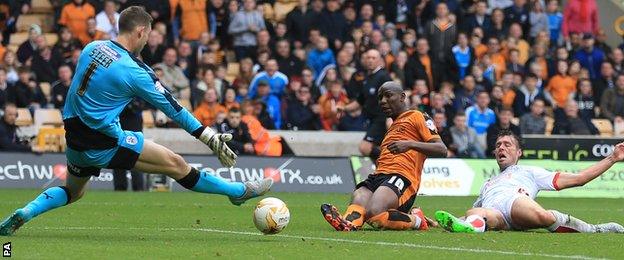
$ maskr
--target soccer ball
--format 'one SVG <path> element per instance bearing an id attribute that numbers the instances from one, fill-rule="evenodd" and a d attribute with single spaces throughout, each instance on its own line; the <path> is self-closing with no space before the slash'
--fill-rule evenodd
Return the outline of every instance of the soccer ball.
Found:
<path id="1" fill-rule="evenodd" d="M 254 211 L 253 218 L 256 228 L 265 234 L 274 234 L 278 233 L 284 229 L 288 224 L 290 219 L 290 215 L 289 210 L 286 205 L 282 200 L 272 197 L 268 197 L 258 202 Z"/>
<path id="2" fill-rule="evenodd" d="M 469 225 L 473 226 L 474 230 L 479 233 L 485 232 L 486 226 L 486 222 L 484 218 L 480 216 L 476 215 L 471 215 L 467 217 L 466 216 L 465 222 L 471 224 Z"/>

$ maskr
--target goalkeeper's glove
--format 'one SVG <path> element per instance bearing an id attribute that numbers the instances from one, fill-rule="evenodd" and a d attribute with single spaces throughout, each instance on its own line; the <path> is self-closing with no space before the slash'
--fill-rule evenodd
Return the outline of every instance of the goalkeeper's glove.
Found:
<path id="1" fill-rule="evenodd" d="M 227 146 L 226 142 L 232 139 L 232 134 L 221 134 L 217 133 L 209 127 L 206 127 L 200 136 L 199 140 L 208 145 L 211 150 L 217 155 L 221 164 L 226 167 L 229 168 L 236 164 L 237 155 Z"/>

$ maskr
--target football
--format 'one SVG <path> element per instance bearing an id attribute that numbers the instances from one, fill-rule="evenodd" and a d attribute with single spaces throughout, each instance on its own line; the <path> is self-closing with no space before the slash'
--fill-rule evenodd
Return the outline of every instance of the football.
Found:
<path id="1" fill-rule="evenodd" d="M 265 234 L 274 234 L 278 233 L 284 229 L 288 225 L 290 218 L 290 214 L 286 204 L 281 200 L 277 198 L 269 197 L 258 202 L 254 211 L 253 216 L 254 223 L 256 227 L 260 231 Z"/>

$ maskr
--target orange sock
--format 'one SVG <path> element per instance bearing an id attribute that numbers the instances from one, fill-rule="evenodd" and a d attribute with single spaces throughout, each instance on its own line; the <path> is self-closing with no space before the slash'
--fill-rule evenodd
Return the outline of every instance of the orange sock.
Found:
<path id="1" fill-rule="evenodd" d="M 392 209 L 377 215 L 371 218 L 367 222 L 372 226 L 378 229 L 399 230 L 403 230 L 418 229 L 421 224 L 423 220 L 422 220 L 417 216 L 411 215 L 401 212 L 397 210 Z"/>
<path id="2" fill-rule="evenodd" d="M 353 225 L 359 229 L 363 226 L 365 217 L 365 208 L 362 206 L 354 204 L 350 204 L 352 205 L 349 205 L 344 215 L 344 219 L 350 221 Z"/>

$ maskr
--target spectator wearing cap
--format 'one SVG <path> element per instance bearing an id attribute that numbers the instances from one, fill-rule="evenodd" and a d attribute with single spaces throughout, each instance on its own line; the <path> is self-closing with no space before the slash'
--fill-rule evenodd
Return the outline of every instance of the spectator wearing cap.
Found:
<path id="1" fill-rule="evenodd" d="M 218 103 L 216 89 L 210 88 L 205 91 L 204 95 L 204 99 L 201 104 L 197 107 L 193 113 L 196 118 L 205 126 L 212 126 L 215 124 L 216 120 L 218 114 L 227 112 L 223 106 Z"/>
<path id="2" fill-rule="evenodd" d="M 28 40 L 24 42 L 18 47 L 17 54 L 17 58 L 20 63 L 24 63 L 31 58 L 33 54 L 34 54 L 38 47 L 38 43 L 42 43 L 44 39 L 42 39 L 42 31 L 40 26 L 36 24 L 32 24 L 29 29 Z"/>
<path id="3" fill-rule="evenodd" d="M 95 10 L 93 6 L 84 0 L 74 0 L 66 5 L 62 9 L 60 18 L 58 22 L 61 25 L 68 27 L 71 32 L 79 39 L 85 44 L 85 39 L 89 38 L 87 34 L 87 21 L 91 18 L 95 17 Z"/>
<path id="4" fill-rule="evenodd" d="M 118 6 L 115 0 L 104 0 L 104 7 L 102 11 L 97 14 L 95 18 L 96 20 L 96 29 L 105 33 L 108 34 L 111 40 L 116 40 L 117 36 L 119 33 L 118 23 L 120 14 L 117 12 Z"/>
<path id="5" fill-rule="evenodd" d="M 603 51 L 599 49 L 594 47 L 595 41 L 592 35 L 588 33 L 583 35 L 583 40 L 582 49 L 578 50 L 575 55 L 575 59 L 579 61 L 582 67 L 587 69 L 590 75 L 590 79 L 595 80 L 599 76 L 601 64 L 605 59 L 605 55 Z"/>
<path id="6" fill-rule="evenodd" d="M 288 77 L 284 73 L 280 72 L 276 59 L 269 59 L 266 63 L 265 70 L 257 74 L 252 80 L 249 87 L 249 92 L 248 94 L 250 99 L 256 98 L 257 92 L 257 87 L 261 81 L 266 82 L 270 87 L 270 94 L 278 98 L 281 98 L 289 82 Z"/>
<path id="7" fill-rule="evenodd" d="M 272 124 L 276 129 L 280 129 L 282 126 L 282 118 L 281 103 L 280 99 L 276 96 L 270 93 L 270 87 L 268 82 L 262 80 L 258 82 L 256 92 L 255 99 L 263 103 L 266 107 L 266 111 L 272 120 Z M 267 126 L 264 127 L 273 129 Z"/>
<path id="8" fill-rule="evenodd" d="M 266 27 L 263 18 L 260 12 L 256 10 L 256 0 L 244 0 L 243 10 L 238 11 L 232 18 L 229 25 L 228 33 L 233 36 L 234 51 L 235 51 L 237 61 L 239 61 L 243 58 L 247 57 L 251 57 L 254 52 L 255 54 L 255 47 L 257 46 L 256 33 L 267 28 Z"/>
<path id="9" fill-rule="evenodd" d="M 564 9 L 562 31 L 564 37 L 568 42 L 570 39 L 570 33 L 573 32 L 582 33 L 597 34 L 599 27 L 599 16 L 596 1 L 590 0 L 569 0 Z"/>

